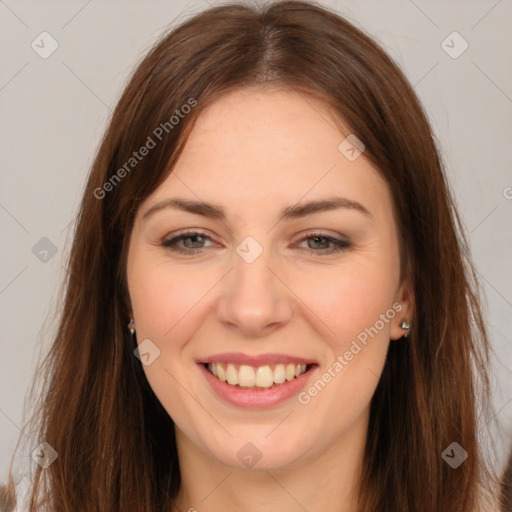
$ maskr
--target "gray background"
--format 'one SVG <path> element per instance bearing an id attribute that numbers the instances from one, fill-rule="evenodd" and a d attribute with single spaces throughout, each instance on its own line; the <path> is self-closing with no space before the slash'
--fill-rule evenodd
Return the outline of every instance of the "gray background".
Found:
<path id="1" fill-rule="evenodd" d="M 0 0 L 0 98 L 1 114 L 0 257 L 0 480 L 4 480 L 11 454 L 20 432 L 32 448 L 41 441 L 30 438 L 31 432 L 21 433 L 24 402 L 38 358 L 46 349 L 55 325 L 49 322 L 58 306 L 56 301 L 70 243 L 70 229 L 93 156 L 109 116 L 134 66 L 165 28 L 208 6 L 213 0 L 151 2 L 88 1 L 76 2 Z M 512 1 L 440 2 L 402 0 L 398 1 L 323 1 L 382 42 L 407 75 L 425 106 L 441 144 L 446 165 L 471 243 L 471 248 L 487 300 L 486 313 L 496 358 L 493 375 L 495 416 L 484 420 L 482 434 L 490 428 L 498 447 L 498 464 L 512 442 L 512 351 L 511 346 L 512 288 L 511 284 L 512 206 L 511 143 L 512 139 L 511 28 Z M 30 46 L 43 30 L 49 32 L 60 46 L 51 56 L 44 60 Z M 470 46 L 457 59 L 447 54 L 441 43 L 456 30 Z M 452 37 L 444 45 L 452 46 L 451 52 L 460 52 L 462 41 Z M 28 461 L 30 451 L 19 456 Z"/>

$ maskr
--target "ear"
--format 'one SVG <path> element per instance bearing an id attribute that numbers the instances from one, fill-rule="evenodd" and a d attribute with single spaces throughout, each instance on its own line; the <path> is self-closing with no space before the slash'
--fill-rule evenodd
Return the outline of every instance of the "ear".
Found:
<path id="1" fill-rule="evenodd" d="M 409 277 L 404 277 L 396 295 L 394 308 L 397 313 L 391 322 L 390 338 L 393 340 L 397 340 L 404 336 L 407 331 L 400 326 L 403 320 L 407 320 L 410 325 L 412 325 L 414 321 L 413 315 L 414 309 L 414 295 L 412 285 Z"/>

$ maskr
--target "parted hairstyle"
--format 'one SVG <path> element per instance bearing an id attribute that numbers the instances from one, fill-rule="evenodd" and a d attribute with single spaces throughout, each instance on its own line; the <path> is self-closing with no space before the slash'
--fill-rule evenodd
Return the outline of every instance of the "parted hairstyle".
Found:
<path id="1" fill-rule="evenodd" d="M 257 5 L 233 4 L 211 7 L 190 17 L 164 34 L 138 65 L 118 101 L 91 168 L 76 221 L 56 333 L 50 349 L 35 375 L 43 380 L 40 398 L 25 430 L 33 433 L 32 448 L 45 440 L 58 454 L 57 460 L 46 469 L 35 467 L 31 487 L 31 508 L 56 512 L 168 511 L 181 485 L 173 421 L 155 396 L 133 351 L 137 347 L 126 326 L 130 315 L 126 278 L 127 246 L 139 204 L 170 174 L 202 109 L 227 92 L 254 85 L 284 87 L 325 100 L 335 117 L 365 144 L 364 156 L 374 163 L 391 190 L 400 236 L 401 276 L 410 278 L 414 295 L 414 321 L 408 341 L 391 343 L 383 372 L 371 402 L 369 426 L 359 489 L 359 512 L 473 512 L 479 510 L 492 485 L 477 438 L 479 404 L 489 401 L 488 369 L 490 350 L 483 314 L 481 294 L 464 231 L 441 160 L 440 151 L 422 106 L 403 72 L 373 39 L 331 9 L 312 2 L 284 1 Z M 468 453 L 468 457 L 456 470 L 446 463 L 441 454 L 454 441 Z M 146 144 L 150 135 L 157 144 L 134 168 L 126 166 L 134 151 Z M 13 505 L 14 483 L 11 469 L 8 483 L 1 492 L 5 511 Z M 155 129 L 167 122 L 159 137 L 156 142 Z M 168 123 L 172 116 L 180 114 L 178 123 Z"/>

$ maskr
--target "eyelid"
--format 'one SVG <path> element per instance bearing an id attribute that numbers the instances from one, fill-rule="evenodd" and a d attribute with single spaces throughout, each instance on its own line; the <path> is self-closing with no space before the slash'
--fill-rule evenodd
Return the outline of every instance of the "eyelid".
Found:
<path id="1" fill-rule="evenodd" d="M 324 237 L 328 239 L 333 239 L 349 243 L 350 241 L 348 237 L 340 233 L 332 232 L 333 231 L 318 229 L 319 230 L 312 229 L 304 232 L 299 235 L 299 239 L 301 242 L 304 238 L 319 237 Z"/>
<path id="2" fill-rule="evenodd" d="M 164 245 L 174 241 L 174 240 L 184 238 L 195 236 L 200 236 L 203 238 L 214 242 L 214 238 L 206 232 L 198 228 L 199 229 L 189 228 L 191 229 L 186 229 L 182 231 L 179 231 L 170 235 L 166 235 L 162 240 L 162 244 Z"/>

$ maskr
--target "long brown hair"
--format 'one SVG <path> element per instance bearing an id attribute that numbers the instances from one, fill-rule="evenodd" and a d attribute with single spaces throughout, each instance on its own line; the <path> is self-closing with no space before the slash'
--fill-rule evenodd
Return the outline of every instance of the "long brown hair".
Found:
<path id="1" fill-rule="evenodd" d="M 58 459 L 46 469 L 35 468 L 31 507 L 35 507 L 38 496 L 55 512 L 132 510 L 154 512 L 168 509 L 181 484 L 172 420 L 154 395 L 133 352 L 136 346 L 127 329 L 129 311 L 125 269 L 127 246 L 138 205 L 169 175 L 201 110 L 227 91 L 255 84 L 273 84 L 320 97 L 365 145 L 365 155 L 375 163 L 392 191 L 400 235 L 402 275 L 412 279 L 415 299 L 414 322 L 408 342 L 391 343 L 383 373 L 371 403 L 371 414 L 360 489 L 360 512 L 471 512 L 479 510 L 479 499 L 485 488 L 485 468 L 477 437 L 477 396 L 488 396 L 489 343 L 479 303 L 479 288 L 469 256 L 468 246 L 428 121 L 413 89 L 398 67 L 372 39 L 335 13 L 320 5 L 298 1 L 285 1 L 259 6 L 235 4 L 209 8 L 174 28 L 160 40 L 138 66 L 117 105 L 93 164 L 76 223 L 58 332 L 39 372 L 45 377 L 40 405 L 33 415 L 37 444 L 45 440 L 58 454 Z M 455 441 L 469 456 L 456 470 L 441 455 Z M 157 146 L 135 165 L 126 166 L 134 152 L 147 143 L 150 136 Z"/>
<path id="2" fill-rule="evenodd" d="M 500 512 L 512 512 L 512 450 L 508 456 L 508 457 L 503 473 L 501 481 L 500 506 Z"/>

